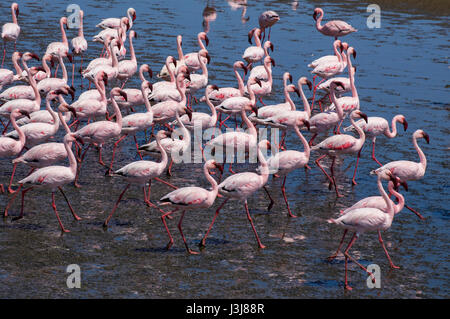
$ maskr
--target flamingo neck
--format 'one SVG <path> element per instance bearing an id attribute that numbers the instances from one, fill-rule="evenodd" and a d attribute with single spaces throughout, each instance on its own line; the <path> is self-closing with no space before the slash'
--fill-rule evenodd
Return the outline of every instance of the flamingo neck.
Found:
<path id="1" fill-rule="evenodd" d="M 187 145 L 189 144 L 191 140 L 191 136 L 189 131 L 185 126 L 183 122 L 182 122 L 180 118 L 178 109 L 176 109 L 176 117 L 177 123 L 179 123 L 181 129 L 183 134 L 183 140 Z"/>
<path id="2" fill-rule="evenodd" d="M 258 47 L 262 47 L 260 38 L 259 37 L 259 36 L 261 32 L 261 31 L 256 30 L 254 34 L 255 44 Z"/>
<path id="3" fill-rule="evenodd" d="M 62 79 L 67 83 L 68 77 L 67 71 L 62 57 L 60 54 L 58 57 L 61 68 L 62 69 L 63 77 Z"/>
<path id="4" fill-rule="evenodd" d="M 173 83 L 175 83 L 176 80 L 175 75 L 174 68 L 173 70 L 170 66 L 170 63 L 168 59 L 166 59 L 166 67 L 169 73 L 170 78 L 170 82 Z"/>
<path id="5" fill-rule="evenodd" d="M 298 85 L 300 93 L 304 107 L 305 112 L 307 113 L 310 118 L 311 115 L 311 109 L 307 99 L 304 93 L 302 88 L 302 84 L 300 83 L 298 83 Z"/>
<path id="6" fill-rule="evenodd" d="M 161 144 L 161 140 L 158 136 L 156 139 L 156 141 L 157 147 L 161 154 L 161 160 L 158 165 L 161 172 L 165 169 L 168 163 L 168 157 L 167 153 Z"/>
<path id="7" fill-rule="evenodd" d="M 336 57 L 338 58 L 338 62 L 342 62 L 343 60 L 341 55 L 337 47 L 337 45 L 334 45 L 334 52 Z"/>
<path id="8" fill-rule="evenodd" d="M 388 189 L 389 193 L 394 195 L 398 201 L 398 203 L 393 205 L 395 214 L 399 213 L 404 207 L 405 201 L 404 196 L 398 192 L 394 189 L 394 184 L 390 181 L 388 185 Z"/>
<path id="9" fill-rule="evenodd" d="M 296 133 L 300 139 L 304 147 L 304 152 L 305 156 L 309 159 L 310 155 L 310 147 L 308 142 L 300 131 L 298 127 L 295 124 L 294 129 Z"/>
<path id="10" fill-rule="evenodd" d="M 394 215 L 394 208 L 393 203 L 390 199 L 383 187 L 382 182 L 381 175 L 379 175 L 377 181 L 378 188 L 380 193 L 386 204 L 387 209 L 386 210 L 385 212 L 389 215 L 390 219 L 391 223 L 392 222 Z"/>
<path id="11" fill-rule="evenodd" d="M 131 14 L 131 11 L 127 11 L 127 15 L 129 20 L 130 25 L 130 29 L 132 28 L 133 24 L 133 18 Z"/>
<path id="12" fill-rule="evenodd" d="M 215 179 L 211 176 L 207 167 L 206 162 L 203 168 L 204 174 L 206 178 L 211 185 L 212 189 L 210 192 L 214 196 L 216 196 L 218 192 L 218 185 Z"/>
<path id="13" fill-rule="evenodd" d="M 47 97 L 46 102 L 46 109 L 50 114 L 53 120 L 53 127 L 57 130 L 59 127 L 59 118 L 56 112 L 54 112 L 50 104 L 51 103 L 49 99 Z"/>
<path id="14" fill-rule="evenodd" d="M 107 102 L 106 93 L 106 89 L 103 81 L 101 81 L 102 83 L 101 85 L 99 81 L 97 78 L 95 78 L 94 83 L 98 92 L 100 93 L 101 100 L 103 103 Z"/>
<path id="15" fill-rule="evenodd" d="M 16 117 L 14 116 L 12 111 L 10 114 L 10 120 L 13 127 L 16 131 L 18 134 L 19 138 L 19 142 L 22 147 L 24 146 L 26 141 L 26 137 L 22 129 L 17 125 L 16 121 Z"/>
<path id="16" fill-rule="evenodd" d="M 181 38 L 179 41 L 177 37 L 177 50 L 179 58 L 179 61 L 183 63 L 181 64 L 184 64 L 184 60 L 185 61 L 182 49 L 181 42 Z"/>
<path id="17" fill-rule="evenodd" d="M 268 164 L 262 152 L 260 147 L 258 145 L 258 155 L 257 153 L 258 161 L 261 163 L 260 168 L 260 175 L 262 182 L 262 186 L 266 184 L 268 179 L 269 173 L 269 169 Z"/>
<path id="18" fill-rule="evenodd" d="M 30 85 L 32 88 L 35 95 L 35 103 L 40 106 L 41 102 L 41 98 L 37 88 L 36 82 L 34 78 L 31 74 L 31 72 L 28 67 L 26 62 L 22 58 L 22 63 L 27 73 L 28 78 Z"/>
<path id="19" fill-rule="evenodd" d="M 264 68 L 268 76 L 268 80 L 267 81 L 270 85 L 271 87 L 273 82 L 271 66 L 269 66 L 269 63 L 264 63 Z"/>
<path id="20" fill-rule="evenodd" d="M 181 105 L 185 106 L 186 104 L 186 95 L 185 93 L 186 89 L 184 81 L 181 77 L 179 80 L 177 78 L 176 85 L 177 89 L 180 94 L 181 98 L 181 101 L 178 103 Z"/>
<path id="21" fill-rule="evenodd" d="M 69 128 L 65 119 L 61 111 L 58 110 L 58 114 L 59 120 L 63 127 L 66 133 L 67 134 L 71 133 L 70 128 Z"/>
<path id="22" fill-rule="evenodd" d="M 217 120 L 217 112 L 214 106 L 210 100 L 210 98 L 209 100 L 210 90 L 208 90 L 205 95 L 206 99 L 206 102 L 209 107 L 211 111 L 211 120 L 214 124 L 215 127 Z"/>
<path id="23" fill-rule="evenodd" d="M 204 45 L 202 40 L 200 36 L 198 36 L 198 44 L 201 49 L 206 50 L 206 46 Z"/>
<path id="24" fill-rule="evenodd" d="M 251 81 L 247 81 L 247 90 L 249 95 L 250 101 L 252 105 L 255 105 L 256 101 L 256 98 L 254 93 L 251 87 Z"/>
<path id="25" fill-rule="evenodd" d="M 141 91 L 142 95 L 144 98 L 144 103 L 146 107 L 148 113 L 151 113 L 153 116 L 153 111 L 151 105 L 149 101 L 146 97 L 147 96 L 145 90 L 143 86 L 141 86 Z"/>
<path id="26" fill-rule="evenodd" d="M 202 58 L 200 54 L 197 54 L 199 63 L 201 67 L 202 72 L 204 77 L 208 78 L 208 72 L 207 67 Z"/>
<path id="27" fill-rule="evenodd" d="M 391 123 L 392 131 L 387 127 L 384 133 L 384 135 L 390 138 L 394 138 L 397 134 L 397 128 L 396 124 L 400 118 L 400 116 L 394 116 Z"/>
<path id="28" fill-rule="evenodd" d="M 424 170 L 426 170 L 427 165 L 427 161 L 426 157 L 424 153 L 419 146 L 417 140 L 417 138 L 414 134 L 413 136 L 413 143 L 414 147 L 418 153 L 420 159 L 420 163 Z"/>
<path id="29" fill-rule="evenodd" d="M 130 49 L 131 61 L 132 61 L 136 63 L 137 63 L 137 61 L 134 48 L 133 43 L 133 37 L 130 31 L 129 39 L 130 45 Z"/>
<path id="30" fill-rule="evenodd" d="M 324 13 L 323 10 L 320 10 L 320 15 L 316 20 L 316 28 L 319 32 L 320 31 L 323 29 L 323 25 L 322 27 L 321 24 L 323 17 Z"/>
<path id="31" fill-rule="evenodd" d="M 113 106 L 115 112 L 116 118 L 116 122 L 119 127 L 122 127 L 122 115 L 119 107 L 113 96 L 111 96 L 111 102 Z"/>
<path id="32" fill-rule="evenodd" d="M 237 67 L 235 66 L 233 67 L 236 78 L 238 82 L 238 88 L 241 94 L 241 96 L 244 96 L 245 92 L 245 86 L 243 81 L 242 78 L 237 70 Z"/>
<path id="33" fill-rule="evenodd" d="M 352 64 L 350 54 L 349 55 L 347 51 L 346 55 L 348 72 L 349 72 L 350 88 L 351 86 L 352 97 L 357 98 L 358 98 L 358 95 L 355 84 L 354 83 L 354 78 Z"/>
<path id="34" fill-rule="evenodd" d="M 331 89 L 331 93 L 330 91 L 331 99 L 332 103 L 335 105 L 336 109 L 339 119 L 339 120 L 343 120 L 344 116 L 344 112 L 343 111 L 342 106 L 339 99 L 336 98 L 335 92 L 335 88 L 332 84 Z"/>
<path id="35" fill-rule="evenodd" d="M 42 61 L 42 65 L 45 71 L 46 75 L 47 78 L 51 77 L 51 71 L 47 63 L 47 59 L 43 58 Z"/>
<path id="36" fill-rule="evenodd" d="M 363 130 L 360 126 L 357 125 L 352 116 L 350 116 L 350 121 L 352 125 L 358 133 L 359 135 L 358 143 L 362 146 L 364 144 L 365 140 L 365 134 Z"/>
<path id="37" fill-rule="evenodd" d="M 60 26 L 62 37 L 62 41 L 67 47 L 68 45 L 68 41 L 65 30 L 64 29 L 64 24 L 61 20 L 60 25 Z"/>
<path id="38" fill-rule="evenodd" d="M 84 33 L 83 20 L 83 15 L 80 11 L 80 23 L 78 36 L 80 37 L 84 37 Z"/>
<path id="39" fill-rule="evenodd" d="M 71 172 L 75 175 L 77 170 L 77 161 L 73 153 L 72 148 L 72 142 L 65 138 L 64 141 L 64 146 L 66 150 L 68 156 L 70 168 Z"/>
<path id="40" fill-rule="evenodd" d="M 23 70 L 21 68 L 18 62 L 19 58 L 20 57 L 17 57 L 12 59 L 13 65 L 16 71 L 16 75 L 19 76 L 21 75 Z"/>
<path id="41" fill-rule="evenodd" d="M 112 61 L 112 66 L 113 68 L 117 68 L 118 64 L 118 62 L 116 54 L 114 54 L 114 49 L 112 41 L 113 42 L 112 40 L 110 43 L 110 54 Z"/>
<path id="42" fill-rule="evenodd" d="M 15 10 L 15 7 L 12 7 L 11 9 L 12 15 L 12 19 L 14 24 L 18 24 L 17 18 Z"/>
<path id="43" fill-rule="evenodd" d="M 246 112 L 245 107 L 242 107 L 241 111 L 241 115 L 242 119 L 247 126 L 250 135 L 257 139 L 257 133 L 256 129 L 254 125 L 248 118 Z"/>

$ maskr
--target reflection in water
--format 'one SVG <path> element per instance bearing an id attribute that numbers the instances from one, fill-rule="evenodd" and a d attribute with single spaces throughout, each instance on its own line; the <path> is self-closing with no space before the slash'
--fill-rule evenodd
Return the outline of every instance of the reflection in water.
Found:
<path id="1" fill-rule="evenodd" d="M 244 25 L 248 20 L 249 22 L 250 17 L 245 17 L 247 9 L 247 0 L 229 0 L 227 1 L 230 6 L 232 10 L 236 10 L 240 8 L 242 8 L 241 21 Z"/>
<path id="2" fill-rule="evenodd" d="M 204 9 L 202 14 L 203 18 L 202 26 L 203 26 L 205 34 L 206 33 L 208 33 L 210 28 L 210 22 L 215 21 L 217 17 L 217 12 L 215 8 L 210 6 L 208 1 L 206 6 Z"/>

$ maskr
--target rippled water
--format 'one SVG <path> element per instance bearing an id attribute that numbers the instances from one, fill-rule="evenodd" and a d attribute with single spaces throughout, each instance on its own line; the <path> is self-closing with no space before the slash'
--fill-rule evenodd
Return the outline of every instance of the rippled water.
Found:
<path id="1" fill-rule="evenodd" d="M 330 264 L 325 260 L 336 248 L 342 231 L 326 223 L 326 219 L 337 216 L 339 210 L 364 197 L 378 194 L 375 179 L 367 173 L 377 165 L 370 158 L 370 148 L 367 144 L 360 163 L 357 187 L 350 187 L 354 158 L 346 158 L 338 170 L 338 180 L 346 197 L 336 200 L 321 172 L 311 163 L 312 169 L 306 176 L 303 170 L 291 173 L 287 183 L 287 194 L 294 212 L 302 217 L 289 220 L 280 189 L 281 180 L 270 180 L 268 186 L 277 201 L 271 212 L 265 211 L 268 201 L 262 191 L 249 198 L 249 206 L 257 229 L 266 249 L 258 251 L 241 203 L 231 202 L 224 207 L 201 255 L 187 256 L 177 229 L 178 216 L 168 223 L 175 240 L 173 248 L 166 252 L 167 237 L 157 211 L 143 206 L 141 190 L 131 187 L 105 232 L 101 225 L 125 185 L 120 178 L 104 178 L 104 170 L 96 161 L 96 152 L 89 153 L 80 178 L 81 190 L 68 185 L 65 189 L 82 221 L 73 222 L 62 198 L 57 195 L 57 202 L 63 222 L 72 233 L 61 235 L 51 207 L 51 198 L 49 192 L 36 190 L 27 194 L 24 220 L 13 222 L 9 218 L 0 223 L 0 297 L 51 298 L 70 297 L 191 298 L 444 298 L 449 296 L 448 262 L 449 258 L 449 209 L 448 158 L 449 154 L 448 9 L 444 1 L 417 2 L 409 0 L 404 7 L 380 1 L 382 12 L 381 29 L 367 29 L 366 5 L 358 2 L 292 1 L 248 1 L 244 17 L 250 18 L 245 24 L 241 18 L 244 7 L 232 6 L 230 1 L 169 0 L 165 1 L 132 1 L 138 16 L 133 28 L 140 35 L 135 44 L 139 64 L 148 63 L 157 72 L 168 54 L 176 55 L 175 36 L 182 33 L 184 53 L 197 50 L 196 34 L 202 30 L 203 12 L 215 12 L 217 18 L 209 23 L 210 83 L 236 86 L 231 67 L 248 45 L 247 32 L 256 25 L 259 14 L 266 9 L 276 10 L 282 19 L 272 30 L 271 39 L 275 46 L 273 57 L 275 61 L 273 94 L 264 100 L 274 103 L 282 100 L 282 73 L 288 71 L 297 79 L 301 76 L 311 77 L 306 66 L 313 58 L 332 53 L 330 38 L 322 36 L 315 30 L 312 12 L 318 2 L 325 11 L 325 20 L 344 19 L 360 31 L 344 38 L 358 51 L 356 80 L 362 110 L 370 116 L 382 116 L 391 119 L 396 113 L 405 115 L 409 123 L 408 131 L 391 140 L 382 137 L 377 140 L 377 157 L 382 162 L 400 159 L 419 160 L 411 142 L 411 134 L 420 127 L 430 135 L 430 144 L 419 142 L 428 159 L 427 173 L 423 180 L 409 183 L 410 191 L 405 194 L 408 203 L 428 218 L 422 221 L 405 209 L 384 234 L 384 239 L 393 260 L 402 269 L 391 271 L 374 232 L 362 235 L 351 250 L 363 265 L 378 263 L 382 271 L 382 289 L 367 289 L 365 275 L 352 263 L 349 274 L 353 292 L 345 293 L 343 287 L 344 263 L 342 257 Z M 33 51 L 43 55 L 48 42 L 60 40 L 59 21 L 68 3 L 45 1 L 19 1 L 22 32 L 17 47 L 19 51 Z M 85 12 L 85 33 L 88 40 L 99 31 L 94 26 L 101 18 L 122 16 L 130 4 L 113 1 L 76 1 Z M 186 213 L 183 225 L 189 244 L 195 249 L 210 222 L 221 198 L 210 210 Z M 179 186 L 196 185 L 209 186 L 203 177 L 201 164 L 175 166 L 170 182 Z M 70 264 L 81 265 L 82 289 L 67 289 L 65 268 Z M 121 147 L 115 167 L 120 167 L 136 159 L 133 143 L 129 140 Z M 155 181 L 152 188 L 153 202 L 171 190 Z M 12 167 L 9 160 L 0 161 L 2 182 L 7 183 Z M 2 23 L 10 20 L 9 4 L 2 1 L 0 8 Z M 101 47 L 89 41 L 88 57 L 98 56 Z M 17 199 L 9 213 L 13 216 L 19 214 L 21 201 Z M 293 135 L 288 141 L 288 148 L 302 149 Z M 234 167 L 239 171 L 252 170 L 253 164 Z M 27 169 L 21 166 L 16 173 L 17 178 L 26 175 Z M 0 201 L 4 207 L 9 197 L 0 194 Z M 105 158 L 110 159 L 111 148 L 106 146 Z M 69 30 L 69 39 L 76 36 L 78 30 Z M 139 87 L 135 78 L 126 87 Z M 204 104 L 195 109 L 207 109 Z"/>

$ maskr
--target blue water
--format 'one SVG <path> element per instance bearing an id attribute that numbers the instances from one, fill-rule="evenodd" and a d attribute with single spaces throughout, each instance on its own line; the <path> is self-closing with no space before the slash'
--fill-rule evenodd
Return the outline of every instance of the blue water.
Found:
<path id="1" fill-rule="evenodd" d="M 390 120 L 395 114 L 404 114 L 409 124 L 407 132 L 401 131 L 395 139 L 377 138 L 377 158 L 383 163 L 401 159 L 419 161 L 411 142 L 411 135 L 418 128 L 430 134 L 430 144 L 418 141 L 429 161 L 424 180 L 409 183 L 409 192 L 404 194 L 408 203 L 428 219 L 421 221 L 406 209 L 396 217 L 392 226 L 383 237 L 394 263 L 402 268 L 391 271 L 375 233 L 363 234 L 350 251 L 364 265 L 377 263 L 382 269 L 382 289 L 367 289 L 365 274 L 352 264 L 349 274 L 353 292 L 345 293 L 343 288 L 344 262 L 342 256 L 330 264 L 325 260 L 337 247 L 342 231 L 325 221 L 361 198 L 378 194 L 375 179 L 368 173 L 378 165 L 371 160 L 369 140 L 365 146 L 358 170 L 358 186 L 350 187 L 355 158 L 346 157 L 337 170 L 337 178 L 345 197 L 336 200 L 334 192 L 328 190 L 326 181 L 313 162 L 317 155 L 311 157 L 309 173 L 300 170 L 288 175 L 287 194 L 294 213 L 302 216 L 289 220 L 280 189 L 282 181 L 269 179 L 268 187 L 277 201 L 270 213 L 266 211 L 268 201 L 263 191 L 249 198 L 249 204 L 260 238 L 267 248 L 258 251 L 241 203 L 231 202 L 223 209 L 202 253 L 196 256 L 188 256 L 177 230 L 178 215 L 168 224 L 176 242 L 170 251 L 164 249 L 168 239 L 157 211 L 143 205 L 141 190 L 131 187 L 105 232 L 101 226 L 125 184 L 121 179 L 104 177 L 104 169 L 96 162 L 97 153 L 89 152 L 80 177 L 81 190 L 69 185 L 64 187 L 76 211 L 83 219 L 79 223 L 72 220 L 62 198 L 57 195 L 62 221 L 71 232 L 61 237 L 51 206 L 51 195 L 43 190 L 34 190 L 27 195 L 24 220 L 13 222 L 9 218 L 0 223 L 0 298 L 82 298 L 105 297 L 151 298 L 445 298 L 449 296 L 448 264 L 449 260 L 449 163 L 449 51 L 448 16 L 431 15 L 406 8 L 402 12 L 381 8 L 381 29 L 368 29 L 366 6 L 357 2 L 349 1 L 342 4 L 320 2 L 325 14 L 324 21 L 342 18 L 359 30 L 343 39 L 356 49 L 356 82 L 362 110 L 369 116 L 382 116 Z M 232 66 L 248 45 L 246 33 L 256 25 L 259 14 L 266 9 L 275 10 L 282 18 L 272 29 L 271 40 L 276 48 L 272 55 L 275 60 L 273 94 L 264 99 L 266 104 L 282 102 L 282 74 L 288 70 L 296 80 L 303 75 L 312 78 L 306 65 L 315 58 L 332 53 L 332 39 L 317 33 L 312 16 L 316 1 L 300 2 L 295 11 L 291 1 L 248 1 L 245 16 L 251 18 L 245 23 L 241 21 L 242 7 L 234 11 L 226 1 L 114 1 L 76 1 L 85 12 L 85 35 L 89 42 L 86 60 L 97 57 L 102 47 L 89 39 L 99 31 L 95 26 L 102 18 L 123 16 L 130 5 L 137 10 L 137 19 L 133 28 L 140 35 L 134 42 L 139 64 L 147 63 L 157 73 L 168 54 L 177 57 L 175 37 L 182 33 L 184 53 L 197 50 L 196 34 L 203 30 L 202 13 L 206 6 L 216 9 L 216 19 L 209 24 L 209 82 L 221 86 L 236 86 Z M 33 51 L 42 56 L 49 42 L 60 41 L 59 20 L 70 2 L 36 1 L 19 1 L 22 32 L 16 48 L 20 51 Z M 222 199 L 218 199 L 210 210 L 186 213 L 182 227 L 190 245 L 195 250 Z M 170 182 L 178 186 L 197 185 L 207 187 L 200 164 L 175 165 Z M 122 145 L 114 167 L 118 168 L 137 159 L 131 139 Z M 81 289 L 68 289 L 66 268 L 70 263 L 81 266 L 82 284 Z M 152 201 L 156 201 L 171 190 L 154 181 L 152 189 Z M 9 160 L 1 159 L 0 180 L 6 184 L 12 168 Z M 2 23 L 10 20 L 9 3 L 1 2 L 0 9 Z M 289 149 L 303 149 L 293 134 L 286 143 Z M 9 211 L 12 216 L 20 214 L 19 198 Z M 254 165 L 235 166 L 238 172 L 254 169 Z M 126 87 L 139 87 L 139 81 L 136 76 Z M 27 169 L 19 166 L 16 177 L 25 176 Z M 1 205 L 6 206 L 8 196 L 0 194 Z M 103 153 L 107 160 L 111 155 L 110 144 Z M 68 30 L 69 40 L 77 35 L 77 30 Z M 206 104 L 195 105 L 195 110 L 207 110 Z M 78 73 L 76 78 L 77 96 L 80 91 Z M 138 135 L 140 144 L 145 140 L 143 135 Z"/>

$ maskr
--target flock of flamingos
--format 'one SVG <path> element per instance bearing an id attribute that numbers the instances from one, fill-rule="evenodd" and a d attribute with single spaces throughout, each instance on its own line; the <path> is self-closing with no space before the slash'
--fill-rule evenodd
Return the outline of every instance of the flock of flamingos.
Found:
<path id="1" fill-rule="evenodd" d="M 23 217 L 23 203 L 26 192 L 38 186 L 51 189 L 52 206 L 62 231 L 67 232 L 60 220 L 55 203 L 55 193 L 58 189 L 64 197 L 75 219 L 79 220 L 61 187 L 72 182 L 78 188 L 78 178 L 86 152 L 92 145 L 99 150 L 99 163 L 107 168 L 106 175 L 123 177 L 127 184 L 104 223 L 106 227 L 124 194 L 132 184 L 143 188 L 145 204 L 162 212 L 161 218 L 170 239 L 167 248 L 171 247 L 173 240 L 166 222 L 176 210 L 181 211 L 178 228 L 189 254 L 198 254 L 188 246 L 182 230 L 182 221 L 186 211 L 210 208 L 218 196 L 223 199 L 200 245 L 204 244 L 217 216 L 229 199 L 242 201 L 259 248 L 264 248 L 249 213 L 247 198 L 263 188 L 271 200 L 270 209 L 273 202 L 265 186 L 271 173 L 283 179 L 282 190 L 289 217 L 297 217 L 291 212 L 285 191 L 286 178 L 293 170 L 303 168 L 308 171 L 311 151 L 320 154 L 314 161 L 329 181 L 329 189 L 334 189 L 337 197 L 341 197 L 334 170 L 338 156 L 353 155 L 357 157 L 352 183 L 356 185 L 356 173 L 361 151 L 367 138 L 372 139 L 372 158 L 381 166 L 370 173 L 376 175 L 380 196 L 366 197 L 340 213 L 339 218 L 327 220 L 345 230 L 338 248 L 329 260 L 334 259 L 341 250 L 347 231 L 354 233 L 343 253 L 345 257 L 345 289 L 351 290 L 347 277 L 348 259 L 376 278 L 348 252 L 361 233 L 376 231 L 391 268 L 399 268 L 392 262 L 380 233 L 391 226 L 394 216 L 406 207 L 423 218 L 417 211 L 406 205 L 399 186 L 407 189 L 406 182 L 422 179 L 428 162 L 417 141 L 423 137 L 429 144 L 429 137 L 422 129 L 412 133 L 412 142 L 421 162 L 401 160 L 382 165 L 375 157 L 375 141 L 378 136 L 396 137 L 398 122 L 406 130 L 409 124 L 403 115 L 395 115 L 390 123 L 382 117 L 369 117 L 361 111 L 355 80 L 356 68 L 351 64 L 357 53 L 351 45 L 338 39 L 357 30 L 344 21 L 336 20 L 322 24 L 324 10 L 316 8 L 313 14 L 317 30 L 325 36 L 332 37 L 334 54 L 321 57 L 308 65 L 314 77 L 312 82 L 303 76 L 292 85 L 292 76 L 286 71 L 283 76 L 285 101 L 279 104 L 256 106 L 263 97 L 272 93 L 272 68 L 276 63 L 269 53 L 275 48 L 270 40 L 270 29 L 281 18 L 273 11 L 266 11 L 259 17 L 259 26 L 248 33 L 249 46 L 234 66 L 238 87 L 220 87 L 208 83 L 208 66 L 211 58 L 207 50 L 209 39 L 205 31 L 198 34 L 199 51 L 183 54 L 181 34 L 177 39 L 178 59 L 168 56 L 154 83 L 145 78 L 154 74 L 146 63 L 139 67 L 133 46 L 137 33 L 132 29 L 137 12 L 131 7 L 125 17 L 104 19 L 96 26 L 102 29 L 92 40 L 104 44 L 101 56 L 83 66 L 83 55 L 89 47 L 83 32 L 83 11 L 79 12 L 79 35 L 69 43 L 65 30 L 68 22 L 66 17 L 60 18 L 61 42 L 50 42 L 42 58 L 31 52 L 13 52 L 12 59 L 14 70 L 3 68 L 9 42 L 17 43 L 20 33 L 18 3 L 11 5 L 12 21 L 3 25 L 2 34 L 4 50 L 0 75 L 0 112 L 3 131 L 0 141 L 0 158 L 12 161 L 13 166 L 9 186 L 1 184 L 1 192 L 12 194 L 4 212 L 4 217 L 18 193 L 22 195 L 22 211 L 13 221 Z M 166 171 L 170 175 L 174 156 L 192 147 L 202 148 L 204 177 L 211 185 L 210 190 L 199 187 L 177 187 L 162 179 Z M 206 160 L 204 153 L 206 146 L 213 152 L 221 148 L 250 151 L 256 150 L 259 167 L 255 172 L 235 173 L 229 164 L 231 175 L 222 181 L 224 163 L 216 159 Z M 112 170 L 117 146 L 127 137 L 133 137 L 139 159 L 116 170 Z M 266 139 L 258 141 L 257 126 L 278 128 L 283 134 L 275 149 Z M 157 206 L 150 201 L 150 186 L 153 179 L 175 189 L 161 198 Z M 191 145 L 191 132 L 196 127 L 217 130 L 212 139 L 201 145 Z M 90 87 L 74 101 L 74 75 L 78 70 Z M 285 137 L 290 132 L 296 134 L 304 152 L 294 150 L 296 146 L 286 146 Z M 14 173 L 18 164 L 29 166 L 31 170 L 28 175 L 14 183 Z M 111 163 L 105 164 L 102 158 L 102 146 L 114 143 Z M 126 82 L 138 73 L 141 80 L 141 88 L 124 88 Z M 206 102 L 211 113 L 193 112 L 194 102 Z M 135 133 L 151 130 L 150 139 L 140 144 Z M 299 111 L 290 96 L 293 92 L 302 99 L 304 109 Z M 238 119 L 248 129 L 222 132 L 223 127 L 238 126 Z M 61 127 L 66 132 L 62 142 L 52 141 Z M 64 62 L 67 58 L 72 64 L 72 77 L 70 81 Z M 331 160 L 328 173 L 320 163 L 326 156 Z M 142 160 L 145 154 L 161 156 L 159 161 Z M 319 143 L 313 144 L 316 136 L 334 132 Z M 303 90 L 305 86 L 313 90 L 311 99 L 307 98 Z M 270 147 L 276 150 L 268 159 L 263 153 Z M 81 67 L 75 71 L 74 57 L 80 57 Z M 43 63 L 29 68 L 28 64 L 32 58 Z M 346 117 L 350 120 L 351 126 L 340 128 Z M 173 137 L 174 129 L 181 131 L 183 137 Z M 303 135 L 308 131 L 313 134 L 309 142 Z M 58 163 L 67 159 L 70 166 L 59 166 Z M 325 93 L 321 99 L 315 99 L 318 91 Z M 388 194 L 381 183 L 388 180 Z M 138 106 L 146 106 L 144 111 L 136 112 Z M 175 210 L 163 211 L 165 204 Z M 41 109 L 41 99 L 45 99 L 45 109 Z M 66 102 L 67 95 L 72 95 L 72 102 Z M 127 40 L 131 59 L 127 59 Z M 226 122 L 232 115 L 235 123 Z M 58 77 L 59 67 L 63 77 Z M 316 84 L 317 76 L 322 80 Z"/>

